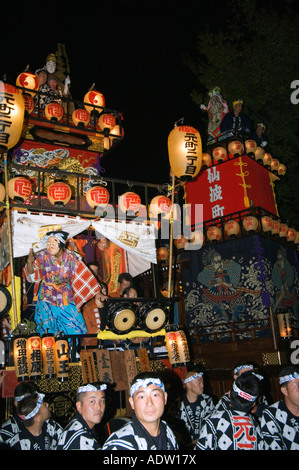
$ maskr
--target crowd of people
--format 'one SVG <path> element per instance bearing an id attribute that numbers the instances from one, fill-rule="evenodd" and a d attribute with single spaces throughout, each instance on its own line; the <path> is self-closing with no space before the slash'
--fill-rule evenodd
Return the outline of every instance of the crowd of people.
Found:
<path id="1" fill-rule="evenodd" d="M 287 366 L 282 369 L 278 377 L 282 398 L 277 402 L 269 404 L 263 393 L 263 376 L 257 372 L 251 362 L 235 367 L 232 387 L 216 402 L 212 395 L 205 391 L 205 372 L 197 366 L 190 367 L 183 380 L 182 393 L 177 397 L 175 406 L 168 406 L 169 388 L 159 373 L 149 372 L 141 372 L 131 381 L 128 400 L 132 410 L 131 416 L 123 419 L 111 419 L 102 426 L 100 435 L 98 426 L 105 416 L 107 384 L 103 383 L 81 385 L 77 390 L 76 409 L 71 420 L 64 428 L 51 417 L 50 409 L 44 394 L 39 391 L 34 382 L 19 383 L 15 390 L 13 415 L 2 424 L 0 432 L 0 450 L 130 450 L 196 451 L 205 450 L 299 450 L 299 366 Z"/>

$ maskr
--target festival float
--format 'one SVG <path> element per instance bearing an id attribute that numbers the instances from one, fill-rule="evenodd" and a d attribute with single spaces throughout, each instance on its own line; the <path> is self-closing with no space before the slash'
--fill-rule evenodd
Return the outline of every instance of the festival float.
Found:
<path id="1" fill-rule="evenodd" d="M 102 162 L 113 154 L 113 149 L 125 138 L 123 114 L 107 107 L 106 99 L 94 83 L 77 101 L 70 95 L 68 67 L 58 68 L 65 54 L 64 46 L 59 43 L 57 52 L 48 56 L 45 66 L 33 73 L 28 68 L 17 77 L 15 84 L 0 82 L 1 120 L 0 246 L 1 250 L 0 313 L 3 326 L 3 340 L 1 344 L 1 365 L 4 370 L 2 397 L 6 399 L 8 412 L 12 405 L 14 388 L 19 381 L 34 380 L 47 397 L 54 415 L 64 424 L 73 416 L 76 390 L 82 384 L 100 381 L 108 383 L 119 394 L 116 416 L 128 416 L 127 393 L 132 378 L 140 371 L 173 371 L 179 379 L 184 375 L 189 361 L 202 366 L 208 371 L 213 392 L 220 397 L 232 379 L 230 373 L 236 358 L 254 362 L 261 367 L 274 367 L 290 359 L 290 340 L 297 335 L 298 308 L 296 263 L 299 240 L 298 232 L 279 217 L 275 199 L 275 181 L 287 171 L 284 165 L 253 143 L 246 135 L 237 133 L 223 138 L 219 133 L 219 123 L 228 110 L 217 88 L 211 92 L 212 104 L 207 108 L 212 120 L 209 128 L 212 135 L 204 153 L 200 134 L 195 128 L 178 121 L 167 137 L 171 180 L 164 185 L 123 181 L 103 176 Z M 80 257 L 93 280 L 93 297 L 98 291 L 88 264 L 96 260 L 100 267 L 99 276 L 108 286 L 108 293 L 117 290 L 118 274 L 129 271 L 143 297 L 110 299 L 104 327 L 96 333 L 73 334 L 68 331 L 49 331 L 41 324 L 34 322 L 36 303 L 35 283 L 24 275 L 29 252 L 39 253 L 44 250 L 49 231 L 67 233 L 67 249 Z M 219 107 L 217 117 L 213 114 L 213 106 Z"/>
<path id="2" fill-rule="evenodd" d="M 4 370 L 4 379 L 1 391 L 8 404 L 7 413 L 11 409 L 14 389 L 18 382 L 34 380 L 47 397 L 54 414 L 58 420 L 67 422 L 74 411 L 74 398 L 79 385 L 103 380 L 119 394 L 117 415 L 130 414 L 130 408 L 126 404 L 128 390 L 132 379 L 139 371 L 173 369 L 181 375 L 190 359 L 187 335 L 180 327 L 175 309 L 178 300 L 172 287 L 172 268 L 160 276 L 157 261 L 157 233 L 163 223 L 172 217 L 173 188 L 169 184 L 165 186 L 124 181 L 103 176 L 102 161 L 109 157 L 125 136 L 123 114 L 106 106 L 108 101 L 94 84 L 76 101 L 71 95 L 68 63 L 64 44 L 57 44 L 57 51 L 48 55 L 45 66 L 32 73 L 28 66 L 16 79 L 14 84 L 0 82 L 1 108 L 1 139 L 0 230 L 1 248 L 0 311 L 3 328 L 1 347 L 1 366 Z M 118 289 L 118 277 L 121 272 L 129 272 L 142 295 L 137 298 L 108 298 L 105 325 L 95 333 L 87 331 L 83 334 L 63 327 L 55 332 L 36 316 L 39 291 L 52 284 L 43 279 L 39 286 L 35 278 L 30 278 L 28 263 L 30 252 L 36 257 L 47 250 L 45 244 L 50 231 L 67 235 L 66 249 L 80 260 L 70 282 L 73 290 L 78 288 L 78 269 L 88 295 L 82 294 L 83 288 L 78 289 L 82 298 L 75 306 L 82 311 L 83 303 L 99 291 L 97 278 L 88 266 L 92 261 L 100 265 L 99 278 L 107 284 L 109 293 Z M 63 284 L 59 280 L 63 297 L 66 306 Z M 173 254 L 168 263 L 172 266 Z"/>

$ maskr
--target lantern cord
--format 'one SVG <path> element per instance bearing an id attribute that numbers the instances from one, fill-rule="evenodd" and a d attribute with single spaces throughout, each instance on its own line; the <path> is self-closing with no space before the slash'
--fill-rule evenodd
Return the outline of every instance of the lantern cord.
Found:
<path id="1" fill-rule="evenodd" d="M 12 235 L 11 230 L 11 225 L 10 210 L 8 190 L 8 179 L 7 160 L 7 156 L 6 154 L 4 160 L 5 164 L 4 168 L 5 174 L 6 200 L 6 208 L 7 222 L 8 232 L 9 250 L 9 254 L 11 270 L 12 297 L 13 303 L 14 322 L 13 329 L 16 328 L 18 323 L 17 314 L 16 300 L 15 287 L 14 268 L 13 261 Z"/>
<path id="2" fill-rule="evenodd" d="M 171 288 L 172 268 L 173 247 L 173 223 L 171 223 L 170 226 L 170 241 L 169 260 L 168 281 L 168 298 L 172 297 L 171 296 Z M 174 196 L 175 180 L 175 176 L 172 170 L 171 171 L 172 182 L 171 189 L 172 187 L 171 198 L 171 215 L 170 219 L 173 219 L 173 214 Z"/>

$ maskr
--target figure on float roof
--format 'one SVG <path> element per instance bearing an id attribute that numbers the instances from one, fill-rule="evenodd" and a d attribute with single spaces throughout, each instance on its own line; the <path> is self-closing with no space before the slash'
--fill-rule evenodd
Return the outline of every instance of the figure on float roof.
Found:
<path id="1" fill-rule="evenodd" d="M 47 56 L 45 65 L 43 68 L 36 70 L 35 74 L 38 76 L 40 83 L 43 87 L 43 91 L 48 92 L 48 102 L 55 101 L 61 97 L 71 99 L 70 86 L 71 82 L 69 74 L 66 76 L 64 82 L 58 77 L 57 62 L 56 54 L 51 53 Z M 74 109 L 73 103 L 63 103 L 64 108 L 70 115 Z M 45 77 L 45 72 L 47 77 L 46 82 L 44 81 Z"/>
<path id="2" fill-rule="evenodd" d="M 203 110 L 207 111 L 209 120 L 208 126 L 208 130 L 209 138 L 217 138 L 220 134 L 220 125 L 224 117 L 229 111 L 228 106 L 226 102 L 222 97 L 220 88 L 216 86 L 212 88 L 209 92 L 210 99 L 207 107 L 203 104 L 199 107 Z"/>

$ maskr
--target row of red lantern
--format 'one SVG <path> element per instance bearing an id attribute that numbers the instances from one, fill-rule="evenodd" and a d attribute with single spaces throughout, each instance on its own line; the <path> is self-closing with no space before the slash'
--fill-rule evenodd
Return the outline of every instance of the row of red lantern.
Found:
<path id="1" fill-rule="evenodd" d="M 69 374 L 69 346 L 67 340 L 59 338 L 55 339 L 54 335 L 50 334 L 46 334 L 41 336 L 35 333 L 28 336 L 22 335 L 15 337 L 13 345 L 13 352 L 15 371 L 18 381 L 35 380 L 39 380 L 43 374 L 45 378 L 51 379 L 56 377 L 59 381 L 63 381 L 67 379 Z"/>
<path id="2" fill-rule="evenodd" d="M 270 153 L 266 152 L 262 147 L 258 146 L 255 141 L 250 139 L 245 141 L 245 146 L 246 154 L 253 154 L 256 161 L 262 164 L 267 168 L 282 177 L 286 172 L 286 166 L 278 161 L 278 159 L 272 157 Z M 213 148 L 212 152 L 212 156 L 208 153 L 203 153 L 202 162 L 205 167 L 208 167 L 212 165 L 212 157 L 218 164 L 226 160 L 229 154 L 235 156 L 240 156 L 244 154 L 244 146 L 242 142 L 236 140 L 232 141 L 228 144 L 228 150 L 223 146 L 217 146 Z"/>
<path id="3" fill-rule="evenodd" d="M 262 230 L 265 233 L 296 244 L 299 244 L 299 233 L 293 228 L 289 227 L 284 223 L 267 215 L 261 217 L 260 222 L 259 222 L 258 218 L 252 215 L 247 215 L 242 220 L 242 224 L 243 230 L 247 233 L 256 233 Z M 230 219 L 223 225 L 224 238 L 237 238 L 241 233 L 241 228 L 239 223 L 234 219 Z M 212 225 L 207 228 L 207 237 L 208 241 L 213 243 L 223 240 L 223 236 L 222 229 L 216 225 Z"/>
<path id="4" fill-rule="evenodd" d="M 8 181 L 8 195 L 13 201 L 22 203 L 30 198 L 33 190 L 33 185 L 29 178 L 20 175 L 13 178 Z M 71 187 L 65 182 L 61 180 L 56 180 L 47 187 L 47 197 L 52 205 L 59 206 L 63 206 L 68 204 L 72 195 Z M 110 194 L 107 188 L 103 185 L 99 184 L 94 184 L 85 193 L 87 204 L 93 209 L 97 207 L 105 208 L 109 204 Z M 163 195 L 158 195 L 152 199 L 149 209 L 149 215 L 154 218 L 163 213 L 165 218 L 169 218 L 171 207 L 171 200 L 167 197 Z M 125 213 L 129 211 L 137 213 L 141 207 L 141 198 L 137 193 L 129 191 L 122 194 L 119 198 L 118 203 L 121 211 Z M 0 202 L 3 202 L 6 194 L 4 185 L 0 182 Z"/>
<path id="5" fill-rule="evenodd" d="M 296 245 L 299 245 L 299 232 L 293 228 L 282 222 L 267 215 L 261 217 L 260 221 L 254 216 L 248 215 L 242 219 L 242 226 L 245 233 L 258 233 L 261 229 L 264 233 Z M 238 237 L 241 235 L 241 228 L 239 222 L 233 218 L 224 223 L 223 229 L 217 225 L 208 226 L 206 230 L 207 243 L 216 243 L 221 241 Z M 195 245 L 199 248 L 205 244 L 205 236 L 203 231 L 197 230 L 192 233 L 190 240 L 182 235 L 174 240 L 174 243 L 177 249 L 195 249 Z M 170 255 L 166 247 L 159 248 L 157 253 L 158 261 L 166 261 Z"/>
<path id="6" fill-rule="evenodd" d="M 105 99 L 102 93 L 95 90 L 89 90 L 84 97 L 84 108 L 76 109 L 72 114 L 72 120 L 76 126 L 82 126 L 86 127 L 89 123 L 91 118 L 91 114 L 96 111 L 97 115 L 101 114 L 97 122 L 98 128 L 103 131 L 105 129 L 112 130 L 116 125 L 116 119 L 114 115 L 109 113 L 103 113 L 105 105 Z M 29 71 L 27 71 L 20 74 L 17 78 L 16 85 L 25 89 L 23 95 L 26 111 L 30 114 L 33 110 L 35 106 L 33 98 L 38 92 L 39 84 L 37 76 Z M 53 121 L 59 121 L 63 118 L 64 112 L 63 106 L 58 101 L 53 101 L 45 106 L 45 115 L 48 120 Z"/>

